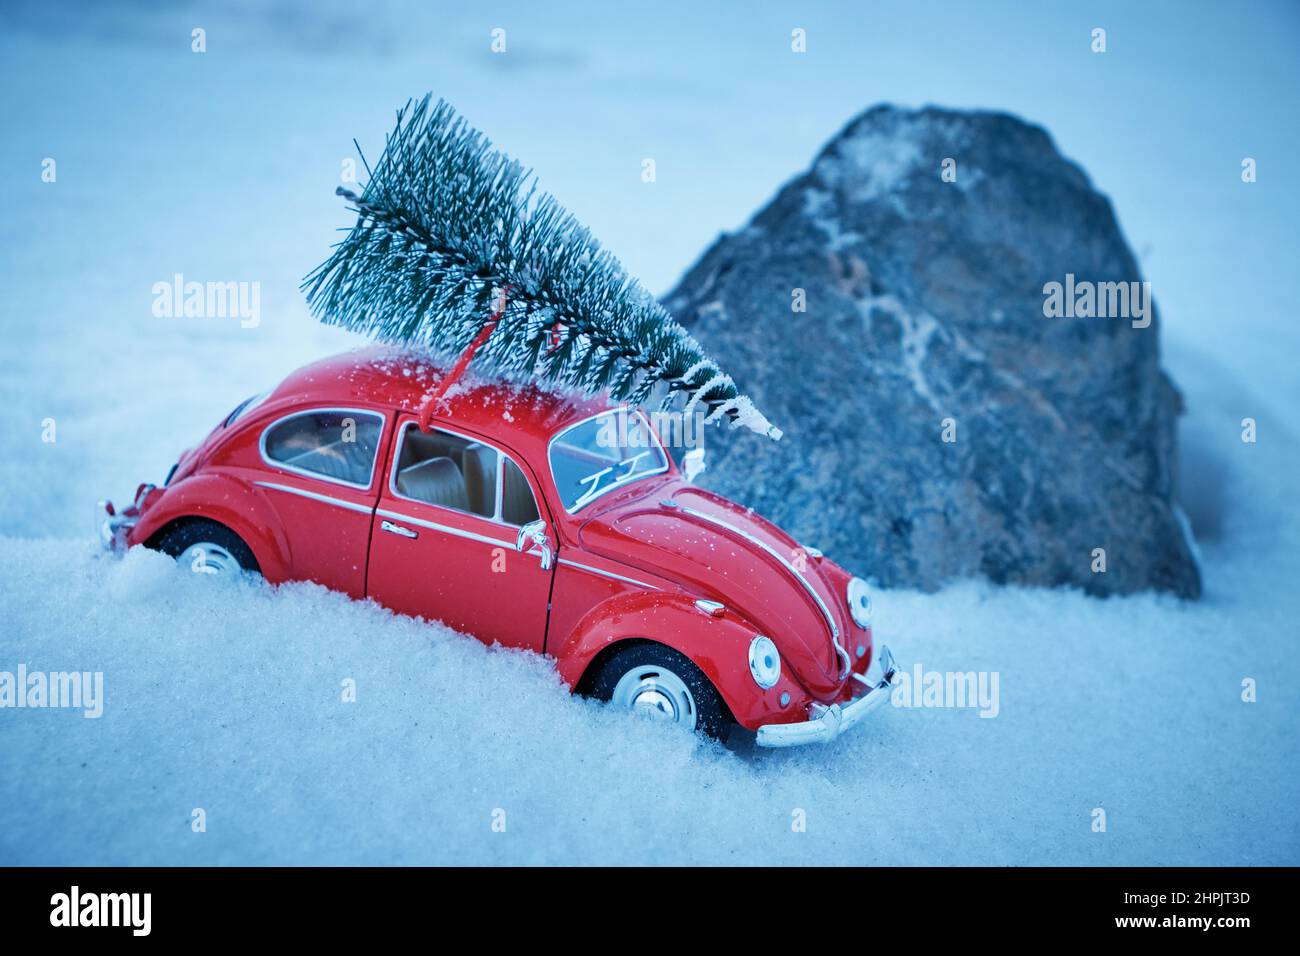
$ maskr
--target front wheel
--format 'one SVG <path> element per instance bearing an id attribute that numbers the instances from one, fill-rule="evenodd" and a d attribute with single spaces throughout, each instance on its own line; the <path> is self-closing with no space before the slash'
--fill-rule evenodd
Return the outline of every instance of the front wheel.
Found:
<path id="1" fill-rule="evenodd" d="M 592 696 L 659 722 L 679 724 L 693 731 L 697 730 L 716 739 L 725 740 L 733 720 L 727 707 L 712 684 L 692 661 L 673 649 L 655 643 L 641 643 L 620 650 L 604 663 L 592 684 Z"/>

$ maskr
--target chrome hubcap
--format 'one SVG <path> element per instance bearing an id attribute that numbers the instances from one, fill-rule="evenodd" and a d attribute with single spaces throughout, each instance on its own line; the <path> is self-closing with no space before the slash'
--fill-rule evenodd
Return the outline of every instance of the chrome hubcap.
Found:
<path id="1" fill-rule="evenodd" d="M 236 574 L 242 569 L 234 556 L 226 548 L 211 542 L 199 542 L 189 547 L 179 560 L 190 568 L 192 572 L 201 574 L 224 575 Z"/>
<path id="2" fill-rule="evenodd" d="M 684 681 L 674 673 L 662 667 L 653 665 L 641 665 L 630 670 L 620 678 L 610 699 L 615 705 L 645 716 L 657 722 L 682 724 L 689 729 L 695 729 L 697 717 L 693 696 Z"/>

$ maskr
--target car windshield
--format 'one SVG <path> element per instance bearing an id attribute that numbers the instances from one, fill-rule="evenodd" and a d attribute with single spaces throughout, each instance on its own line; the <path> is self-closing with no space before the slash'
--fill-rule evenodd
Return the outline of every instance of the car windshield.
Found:
<path id="1" fill-rule="evenodd" d="M 665 472 L 668 467 L 667 458 L 657 438 L 641 413 L 624 409 L 615 409 L 570 426 L 557 434 L 550 443 L 549 462 L 554 482 L 567 511 L 572 514 L 605 493 L 650 475 Z"/>

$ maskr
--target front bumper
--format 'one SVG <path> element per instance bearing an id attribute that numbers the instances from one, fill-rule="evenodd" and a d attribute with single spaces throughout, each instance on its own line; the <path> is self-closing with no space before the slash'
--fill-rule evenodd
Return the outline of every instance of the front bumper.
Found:
<path id="1" fill-rule="evenodd" d="M 882 677 L 874 684 L 856 673 L 852 677 L 868 687 L 866 693 L 845 704 L 813 705 L 821 708 L 819 714 L 810 720 L 793 723 L 763 725 L 758 728 L 756 742 L 759 747 L 782 748 L 829 741 L 847 731 L 889 700 L 896 682 L 898 671 L 892 654 L 887 646 L 882 644 L 878 658 Z"/>

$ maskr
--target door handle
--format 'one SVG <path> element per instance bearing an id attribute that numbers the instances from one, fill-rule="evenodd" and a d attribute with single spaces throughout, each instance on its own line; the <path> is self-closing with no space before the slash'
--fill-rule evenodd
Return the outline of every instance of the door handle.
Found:
<path id="1" fill-rule="evenodd" d="M 418 538 L 418 532 L 392 522 L 387 520 L 381 520 L 381 530 L 412 539 Z"/>

